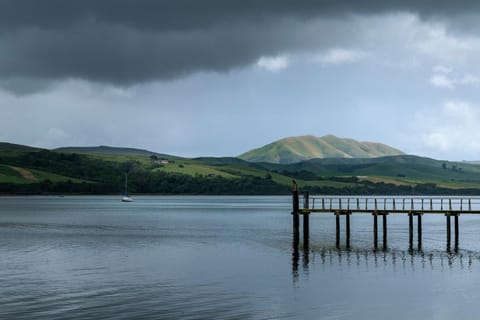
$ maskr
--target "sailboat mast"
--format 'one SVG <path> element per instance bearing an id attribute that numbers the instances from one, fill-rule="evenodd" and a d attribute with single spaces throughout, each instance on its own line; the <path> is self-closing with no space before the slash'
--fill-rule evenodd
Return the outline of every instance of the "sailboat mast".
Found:
<path id="1" fill-rule="evenodd" d="M 129 197 L 128 192 L 128 174 L 126 171 L 125 176 L 125 193 L 121 200 L 123 202 L 133 202 L 133 199 Z"/>

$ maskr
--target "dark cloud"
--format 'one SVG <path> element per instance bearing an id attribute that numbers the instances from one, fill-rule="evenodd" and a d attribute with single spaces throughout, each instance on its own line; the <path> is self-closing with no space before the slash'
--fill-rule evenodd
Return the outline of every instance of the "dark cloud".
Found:
<path id="1" fill-rule="evenodd" d="M 331 43 L 332 39 L 318 37 L 322 30 L 312 30 L 305 27 L 316 17 L 327 18 L 387 12 L 407 11 L 417 13 L 424 17 L 444 17 L 479 10 L 480 2 L 474 1 L 344 1 L 220 0 L 86 0 L 76 1 L 54 0 L 0 0 L 0 79 L 11 84 L 25 79 L 29 82 L 36 79 L 40 81 L 76 78 L 122 85 L 130 85 L 147 81 L 172 79 L 200 71 L 223 71 L 253 63 L 262 55 L 274 55 L 283 51 L 298 50 Z"/>
<path id="2" fill-rule="evenodd" d="M 174 0 L 89 0 L 75 1 L 53 0 L 1 0 L 0 5 L 0 27 L 5 28 L 11 27 L 16 28 L 28 26 L 57 28 L 86 20 L 90 20 L 134 27 L 161 30 L 169 30 L 196 29 L 210 26 L 220 21 L 227 22 L 253 20 L 282 16 L 294 16 L 304 18 L 319 15 L 335 15 L 349 13 L 367 14 L 388 11 L 408 11 L 415 12 L 425 15 L 452 15 L 463 12 L 469 12 L 480 8 L 480 2 L 472 0 L 447 1 L 429 0 L 418 1 L 414 0 L 366 0 L 362 1 L 354 0 L 254 0 Z"/>
<path id="3" fill-rule="evenodd" d="M 52 79 L 71 77 L 127 85 L 157 79 L 170 79 L 201 70 L 221 71 L 253 62 L 261 54 L 272 54 L 284 48 L 286 43 L 297 42 L 295 31 L 276 27 L 257 28 L 256 26 L 245 25 L 186 32 L 144 32 L 134 29 L 103 24 L 80 24 L 66 28 L 50 30 L 38 29 L 28 29 L 2 36 L 1 54 L 5 59 L 0 58 L 0 69 L 3 77 L 28 77 Z"/>

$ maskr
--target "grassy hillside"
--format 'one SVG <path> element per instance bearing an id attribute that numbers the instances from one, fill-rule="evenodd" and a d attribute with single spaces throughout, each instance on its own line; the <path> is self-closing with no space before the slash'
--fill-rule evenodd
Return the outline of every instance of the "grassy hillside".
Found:
<path id="1" fill-rule="evenodd" d="M 63 147 L 52 150 L 57 152 L 72 153 L 93 154 L 114 155 L 119 155 L 142 156 L 150 156 L 154 155 L 160 157 L 173 157 L 171 156 L 154 152 L 142 149 L 130 148 L 115 147 L 105 146 L 92 146 L 90 147 Z"/>
<path id="2" fill-rule="evenodd" d="M 70 181 L 74 183 L 78 183 L 87 182 L 87 181 L 66 176 L 59 175 L 51 172 L 46 172 L 41 170 L 31 169 L 13 166 L 0 165 L 0 183 L 5 183 L 24 184 L 35 183 L 47 180 L 53 182 L 65 182 Z"/>
<path id="3" fill-rule="evenodd" d="M 177 162 L 166 164 L 158 168 L 154 169 L 154 171 L 161 171 L 169 173 L 175 173 L 193 176 L 207 176 L 205 177 L 214 176 L 220 176 L 226 178 L 237 178 L 237 176 L 221 170 L 223 168 L 217 168 L 217 167 L 204 164 L 189 160 L 186 160 Z"/>
<path id="4" fill-rule="evenodd" d="M 366 142 L 361 142 L 351 139 L 343 139 L 330 135 L 322 137 L 315 137 L 307 134 L 307 136 L 291 137 L 282 139 L 257 149 L 249 151 L 238 157 L 244 160 L 254 162 L 264 162 L 285 164 L 292 163 L 318 158 L 370 158 L 391 155 L 399 155 L 404 153 L 401 151 L 380 143 Z"/>
<path id="5" fill-rule="evenodd" d="M 409 155 L 401 155 L 368 159 L 316 159 L 299 163 L 286 165 L 270 164 L 264 163 L 260 165 L 262 168 L 296 176 L 304 176 L 309 174 L 312 176 L 345 176 L 358 177 L 359 179 L 377 182 L 399 183 L 401 184 L 434 183 L 445 186 L 456 187 L 460 187 L 464 184 L 480 186 L 480 166 L 471 163 L 442 161 L 421 157 Z"/>

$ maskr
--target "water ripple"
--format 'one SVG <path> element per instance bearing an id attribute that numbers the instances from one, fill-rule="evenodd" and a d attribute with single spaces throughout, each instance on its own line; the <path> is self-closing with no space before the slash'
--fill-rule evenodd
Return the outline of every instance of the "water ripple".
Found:
<path id="1" fill-rule="evenodd" d="M 253 316 L 245 311 L 249 309 L 246 297 L 226 292 L 220 292 L 213 286 L 205 284 L 187 288 L 169 283 L 144 286 L 124 286 L 89 288 L 83 288 L 77 291 L 69 291 L 68 287 L 58 288 L 44 286 L 41 290 L 30 292 L 15 291 L 0 298 L 1 309 L 0 317 L 22 319 L 46 318 L 51 319 L 65 319 L 69 318 L 82 319 L 91 319 L 95 318 L 108 319 L 180 319 L 248 319 Z"/>

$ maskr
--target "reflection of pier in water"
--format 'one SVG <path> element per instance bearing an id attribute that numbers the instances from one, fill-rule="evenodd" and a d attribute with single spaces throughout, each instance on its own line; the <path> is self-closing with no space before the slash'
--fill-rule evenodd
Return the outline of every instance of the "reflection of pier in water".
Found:
<path id="1" fill-rule="evenodd" d="M 299 193 L 296 187 L 293 192 L 292 210 L 294 242 L 299 242 L 300 216 L 303 216 L 303 241 L 308 247 L 310 226 L 309 217 L 313 212 L 317 214 L 334 213 L 336 221 L 336 246 L 340 249 L 340 217 L 345 216 L 345 247 L 350 249 L 350 220 L 352 214 L 371 214 L 373 218 L 373 248 L 378 249 L 378 216 L 382 216 L 382 223 L 383 249 L 387 249 L 387 215 L 392 214 L 408 214 L 409 248 L 413 250 L 414 230 L 414 216 L 417 221 L 417 236 L 418 250 L 422 249 L 422 216 L 425 214 L 446 215 L 446 234 L 447 252 L 451 249 L 452 217 L 454 218 L 454 248 L 458 251 L 459 239 L 459 215 L 464 214 L 480 214 L 480 199 L 448 198 L 439 197 L 423 198 L 378 198 L 360 197 L 355 198 L 347 197 L 309 197 L 308 193 L 304 193 L 302 209 L 299 205 Z"/>
<path id="2" fill-rule="evenodd" d="M 342 249 L 334 247 L 324 247 L 313 245 L 306 245 L 300 246 L 294 240 L 292 248 L 292 272 L 295 278 L 299 276 L 299 269 L 301 266 L 303 273 L 308 274 L 311 263 L 312 264 L 328 267 L 332 267 L 336 269 L 343 268 L 355 268 L 367 271 L 371 269 L 384 269 L 395 272 L 400 271 L 414 271 L 420 269 L 424 270 L 449 269 L 471 270 L 472 264 L 480 262 L 480 252 L 459 251 L 455 252 L 439 251 L 407 250 L 390 249 L 386 250 L 363 249 L 359 248 L 353 249 Z"/>

